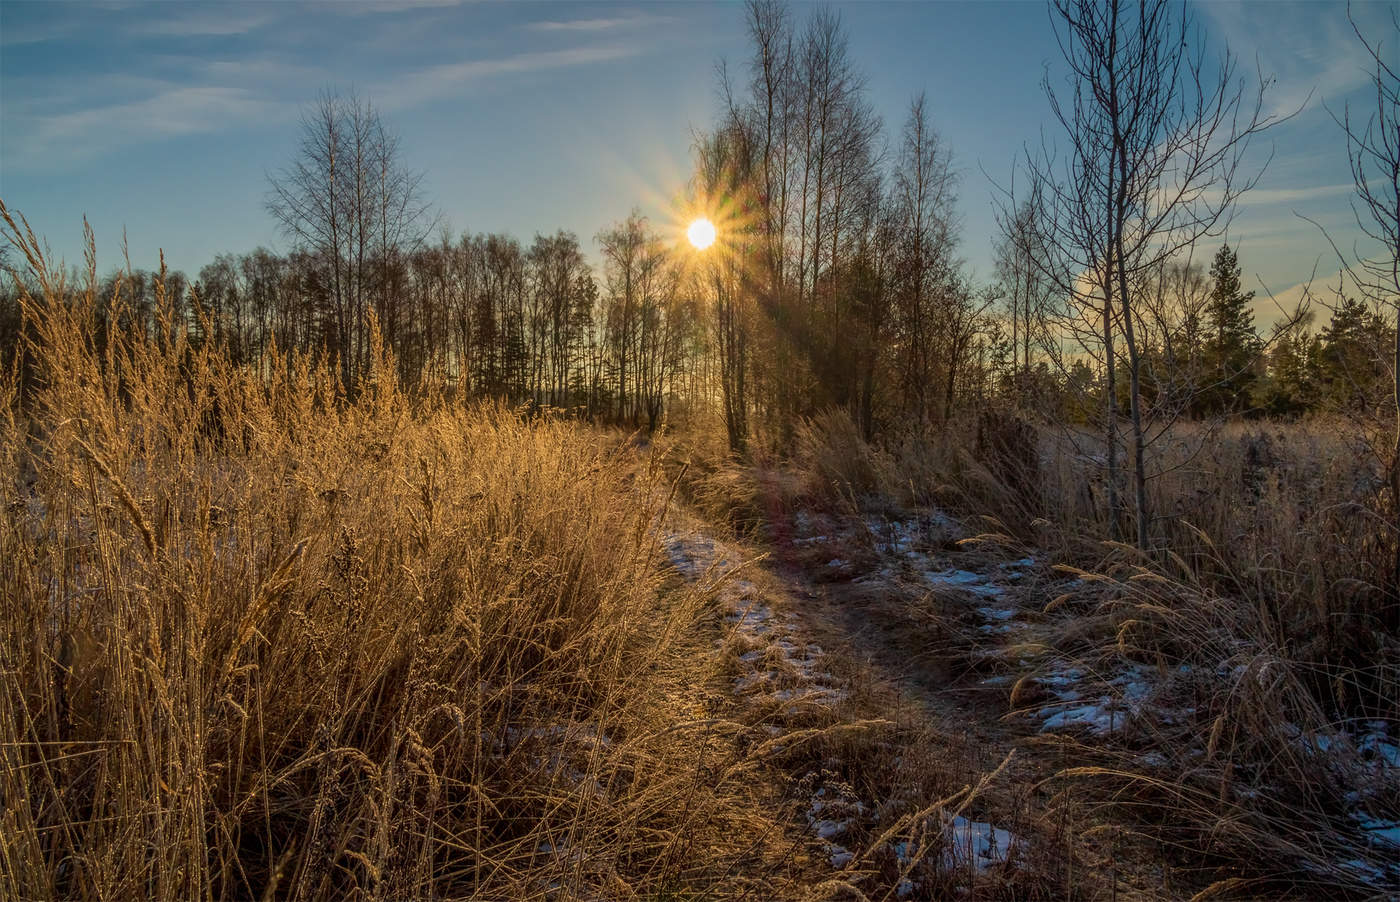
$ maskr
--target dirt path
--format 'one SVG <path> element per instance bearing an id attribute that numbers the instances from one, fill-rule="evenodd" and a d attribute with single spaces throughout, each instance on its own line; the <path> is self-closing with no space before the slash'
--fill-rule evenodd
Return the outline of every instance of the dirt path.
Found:
<path id="1" fill-rule="evenodd" d="M 1009 692 L 1055 576 L 1034 557 L 1014 551 L 960 546 L 968 531 L 949 518 L 930 512 L 916 517 L 851 519 L 799 515 L 778 531 L 784 541 L 769 548 L 721 540 L 697 518 L 681 513 L 662 538 L 673 564 L 686 580 L 715 580 L 726 633 L 720 644 L 736 708 L 769 737 L 759 750 L 792 801 L 792 831 L 803 838 L 807 854 L 836 880 L 871 898 L 1104 898 L 1161 897 L 1128 878 L 1103 844 L 1078 839 L 1085 820 L 1051 793 L 1045 782 L 1063 760 L 1044 724 L 1081 732 L 1099 715 L 1116 716 L 1116 705 L 1047 708 L 1040 720 L 1007 717 Z"/>
<path id="2" fill-rule="evenodd" d="M 689 579 L 711 579 L 739 565 L 719 594 L 721 695 L 758 734 L 767 774 L 793 809 L 792 827 L 824 877 L 840 880 L 869 898 L 1190 898 L 1200 893 L 1254 898 L 1391 898 L 1400 883 L 1400 818 L 1394 817 L 1400 740 L 1393 718 L 1346 716 L 1335 722 L 1318 709 L 1283 655 L 1252 624 L 1253 609 L 1172 568 L 1163 569 L 1120 546 L 1043 530 L 1060 559 L 939 512 L 805 495 L 796 477 L 756 469 L 745 482 L 727 474 L 698 479 L 687 498 L 747 537 L 682 510 L 665 540 L 675 568 Z"/>

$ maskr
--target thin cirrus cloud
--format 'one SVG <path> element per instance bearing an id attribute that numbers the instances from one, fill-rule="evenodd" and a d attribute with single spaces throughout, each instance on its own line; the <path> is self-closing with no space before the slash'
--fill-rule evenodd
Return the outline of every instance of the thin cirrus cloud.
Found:
<path id="1" fill-rule="evenodd" d="M 195 7 L 194 11 L 156 17 L 139 23 L 131 29 L 134 34 L 162 37 L 227 37 L 249 34 L 275 21 L 278 17 L 269 5 L 245 6 Z"/>
<path id="2" fill-rule="evenodd" d="M 29 45 L 36 45 L 60 41 L 70 37 L 79 31 L 81 26 L 79 22 L 71 18 L 65 20 L 17 24 L 7 21 L 4 28 L 0 30 L 0 47 L 19 47 Z"/>
<path id="3" fill-rule="evenodd" d="M 1290 188 L 1253 188 L 1245 197 L 1251 205 L 1290 205 L 1311 201 L 1350 196 L 1354 190 L 1354 185 L 1350 183 Z"/>
<path id="4" fill-rule="evenodd" d="M 294 119 L 302 99 L 279 97 L 280 85 L 334 81 L 333 73 L 266 61 L 214 61 L 191 68 L 192 85 L 163 81 L 149 83 L 143 98 L 111 103 L 91 103 L 85 108 L 53 113 L 39 111 L 31 114 L 15 139 L 15 162 L 25 166 L 50 169 L 90 159 L 117 148 L 166 138 L 231 131 L 250 125 Z M 445 98 L 494 79 L 620 60 L 640 54 L 640 47 L 611 44 L 546 51 L 523 52 L 500 57 L 434 65 L 381 78 L 365 85 L 367 95 L 381 110 L 405 110 Z"/>
<path id="5" fill-rule="evenodd" d="M 246 89 L 222 86 L 185 86 L 172 84 L 143 99 L 36 117 L 32 127 L 19 143 L 21 160 L 32 163 L 42 161 L 51 164 L 82 160 L 114 148 L 152 140 L 218 131 L 254 120 L 285 114 L 287 104 L 257 97 Z"/>
<path id="6" fill-rule="evenodd" d="M 625 17 L 566 20 L 543 20 L 526 23 L 523 27 L 529 31 L 564 33 L 594 33 L 657 25 L 674 20 L 669 17 L 643 14 Z"/>
<path id="7" fill-rule="evenodd" d="M 1216 2 L 1199 6 L 1242 64 L 1240 74 L 1247 75 L 1257 64 L 1263 77 L 1274 79 L 1266 95 L 1266 115 L 1285 116 L 1301 112 L 1323 113 L 1322 104 L 1333 104 L 1365 84 L 1369 79 L 1358 39 L 1347 19 L 1347 11 L 1335 4 L 1298 3 L 1269 5 L 1267 15 L 1260 15 L 1259 5 L 1234 2 Z M 1351 10 L 1364 34 L 1374 11 L 1368 4 L 1360 4 Z"/>
<path id="8" fill-rule="evenodd" d="M 160 3 L 146 8 L 155 10 L 155 15 L 137 22 L 128 30 L 135 35 L 181 37 L 229 37 L 249 34 L 276 22 L 290 19 L 300 14 L 331 14 L 343 16 L 358 16 L 400 13 L 426 9 L 438 9 L 461 5 L 464 0 L 334 0 L 320 3 L 264 3 L 212 5 L 201 3 L 178 4 Z"/>
<path id="9" fill-rule="evenodd" d="M 375 104 L 385 109 L 403 109 L 442 99 L 464 88 L 496 77 L 527 74 L 614 61 L 638 55 L 641 51 L 637 46 L 609 45 L 580 47 L 560 50 L 525 52 L 503 57 L 442 64 L 392 78 L 372 90 Z"/>
<path id="10" fill-rule="evenodd" d="M 331 0 L 317 5 L 319 8 L 350 15 L 379 14 L 389 14 L 424 9 L 452 7 L 462 5 L 467 0 Z"/>

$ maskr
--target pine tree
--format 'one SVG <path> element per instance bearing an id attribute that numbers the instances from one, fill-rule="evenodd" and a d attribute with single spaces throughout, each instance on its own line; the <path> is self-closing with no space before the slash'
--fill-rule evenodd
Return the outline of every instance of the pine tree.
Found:
<path id="1" fill-rule="evenodd" d="M 1226 243 L 1218 250 L 1211 267 L 1212 290 L 1206 309 L 1205 357 L 1208 367 L 1207 383 L 1202 393 L 1201 406 L 1206 413 L 1231 412 L 1248 407 L 1255 376 L 1253 364 L 1259 348 L 1259 341 L 1254 329 L 1253 314 L 1250 305 L 1255 292 L 1241 292 L 1241 269 L 1235 251 Z"/>
<path id="2" fill-rule="evenodd" d="M 1261 406 L 1270 417 L 1295 417 L 1315 408 L 1319 399 L 1319 359 L 1321 355 L 1321 343 L 1318 337 L 1307 332 L 1292 335 L 1285 329 L 1276 329 L 1273 347 L 1269 357 L 1265 383 L 1259 392 Z"/>
<path id="3" fill-rule="evenodd" d="M 1387 375 L 1383 361 L 1387 347 L 1393 340 L 1393 333 L 1383 319 L 1367 308 L 1365 303 L 1354 298 L 1344 298 L 1320 336 L 1322 345 L 1319 364 L 1325 401 L 1336 408 L 1359 411 L 1378 405 L 1387 390 Z"/>

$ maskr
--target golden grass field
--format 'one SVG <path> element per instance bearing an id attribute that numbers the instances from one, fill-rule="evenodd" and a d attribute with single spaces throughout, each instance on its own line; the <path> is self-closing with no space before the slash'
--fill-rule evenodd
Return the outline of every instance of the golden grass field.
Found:
<path id="1" fill-rule="evenodd" d="M 936 898 L 1093 898 L 1132 897 L 1375 895 L 1390 879 L 1357 815 L 1383 823 L 1400 809 L 1400 778 L 1348 737 L 1355 722 L 1395 727 L 1400 656 L 1383 587 L 1389 522 L 1362 430 L 1334 423 L 1236 425 L 1169 436 L 1151 490 L 1172 550 L 1154 558 L 1110 540 L 1093 451 L 1082 435 L 991 418 L 881 449 L 868 446 L 841 414 L 806 421 L 789 456 L 736 463 L 699 427 L 646 442 L 560 418 L 450 402 L 432 385 L 403 389 L 384 350 L 367 389 L 349 400 L 326 362 L 277 354 L 256 374 L 158 312 L 155 334 L 133 335 L 100 323 L 94 278 L 72 283 L 30 247 L 39 290 L 25 299 L 42 381 L 22 405 L 14 378 L 0 382 L 0 482 L 5 493 L 0 580 L 0 897 L 15 899 L 419 899 Z M 868 518 L 943 511 L 975 526 L 938 553 L 970 569 L 1032 554 L 1036 571 L 1017 592 L 1026 626 L 994 705 L 951 709 L 935 691 L 919 700 L 839 618 L 878 620 L 884 642 L 971 661 L 979 639 L 938 599 L 891 576 L 858 588 L 804 572 L 782 525 L 821 516 L 847 537 L 838 551 L 874 573 L 889 557 Z M 1001 725 L 1072 667 L 1111 692 L 1124 668 L 1158 674 L 1153 695 L 1175 718 L 1060 742 Z M 950 851 L 949 825 L 965 817 L 1012 824 L 1018 845 L 973 868 Z M 668 558 L 668 535 L 728 549 L 726 561 Z M 818 795 L 848 807 L 841 847 L 825 844 Z M 733 604 L 759 597 L 785 634 L 754 629 Z M 740 704 L 747 666 L 779 689 Z M 829 645 L 822 657 L 794 658 L 797 634 Z M 836 689 L 811 690 L 810 660 Z"/>

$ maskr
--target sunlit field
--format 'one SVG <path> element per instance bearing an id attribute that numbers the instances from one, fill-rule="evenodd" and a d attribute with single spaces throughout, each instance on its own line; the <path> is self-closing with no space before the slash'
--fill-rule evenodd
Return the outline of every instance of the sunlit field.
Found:
<path id="1" fill-rule="evenodd" d="M 1394 8 L 1055 0 L 1030 24 L 1024 4 L 485 5 L 446 3 L 61 5 L 5 0 L 0 128 L 5 178 L 0 233 L 0 902 L 296 900 L 1374 900 L 1400 898 L 1400 84 Z M 181 243 L 141 247 L 113 219 Z M 54 199 L 81 185 L 93 222 Z M 514 216 L 558 211 L 525 241 Z"/>

